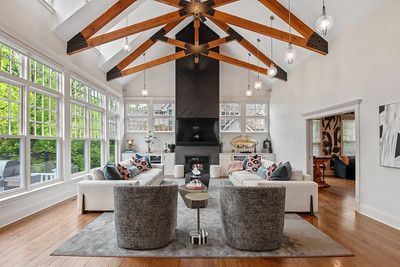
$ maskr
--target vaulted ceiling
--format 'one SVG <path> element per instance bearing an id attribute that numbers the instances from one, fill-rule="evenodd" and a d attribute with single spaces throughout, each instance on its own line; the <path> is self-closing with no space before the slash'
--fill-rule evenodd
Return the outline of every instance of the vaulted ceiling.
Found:
<path id="1" fill-rule="evenodd" d="M 70 0 L 68 5 L 60 3 L 55 6 L 57 12 L 63 21 L 54 29 L 56 33 L 67 42 L 88 25 L 94 21 L 103 13 L 114 5 L 119 0 L 93 0 L 84 5 L 82 0 Z M 333 31 L 326 37 L 329 42 L 333 41 L 337 35 L 367 14 L 383 0 L 326 0 L 328 11 L 335 19 L 335 25 Z M 126 19 L 128 15 L 128 26 L 178 10 L 174 7 L 157 1 L 149 0 L 137 0 L 103 27 L 96 35 L 100 35 L 124 28 L 126 24 Z M 103 71 L 108 72 L 164 26 L 160 26 L 129 36 L 129 41 L 132 48 L 131 52 L 126 52 L 121 49 L 124 38 L 100 45 L 93 49 L 80 53 L 98 53 L 100 57 L 99 66 Z M 227 2 L 233 2 L 216 8 L 216 10 L 234 15 L 264 25 L 270 25 L 269 16 L 275 15 L 274 28 L 283 31 L 288 31 L 288 24 L 268 9 L 258 0 L 241 0 L 239 1 L 223 1 Z M 307 25 L 314 29 L 315 20 L 321 15 L 321 0 L 291 0 L 292 12 Z M 304 48 L 296 47 L 297 55 L 296 63 L 289 65 L 283 60 L 283 54 L 288 44 L 279 40 L 274 40 L 274 53 L 271 59 L 284 70 L 288 72 L 314 53 Z M 270 37 L 235 26 L 231 24 L 232 29 L 249 41 L 250 45 L 257 46 L 257 38 L 261 38 L 260 51 L 270 58 Z M 223 45 L 224 54 L 246 62 L 248 51 L 237 42 L 230 42 Z M 147 62 L 170 54 L 171 49 L 168 44 L 157 42 L 147 53 Z M 190 15 L 181 22 L 165 36 L 175 38 L 176 33 L 194 19 Z M 226 37 L 227 33 L 208 19 L 204 23 L 222 37 Z M 117 79 L 124 86 L 137 75 L 137 74 Z M 129 68 L 143 63 L 140 57 L 127 66 Z M 288 7 L 288 0 L 278 0 L 283 6 Z M 257 64 L 257 59 L 253 56 L 251 60 L 251 64 Z M 294 35 L 302 35 L 293 30 Z M 261 62 L 260 67 L 268 67 Z M 76 54 L 71 56 L 80 56 Z"/>

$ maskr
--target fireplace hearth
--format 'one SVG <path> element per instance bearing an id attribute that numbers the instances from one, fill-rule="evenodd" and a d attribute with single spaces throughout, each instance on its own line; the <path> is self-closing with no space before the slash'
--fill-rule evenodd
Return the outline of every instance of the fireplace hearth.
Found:
<path id="1" fill-rule="evenodd" d="M 210 157 L 206 156 L 185 156 L 185 174 L 190 173 L 194 167 L 198 167 L 196 168 L 203 174 L 209 174 L 210 164 Z"/>

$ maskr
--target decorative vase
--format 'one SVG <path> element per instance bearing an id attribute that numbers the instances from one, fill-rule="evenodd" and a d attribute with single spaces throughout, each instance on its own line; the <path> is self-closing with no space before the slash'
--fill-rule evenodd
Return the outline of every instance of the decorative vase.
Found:
<path id="1" fill-rule="evenodd" d="M 150 155 L 151 151 L 151 142 L 148 142 L 147 145 L 148 146 L 147 153 L 149 153 Z"/>
<path id="2" fill-rule="evenodd" d="M 168 144 L 168 148 L 169 148 L 171 153 L 174 153 L 175 151 L 175 149 L 176 145 L 174 144 Z"/>

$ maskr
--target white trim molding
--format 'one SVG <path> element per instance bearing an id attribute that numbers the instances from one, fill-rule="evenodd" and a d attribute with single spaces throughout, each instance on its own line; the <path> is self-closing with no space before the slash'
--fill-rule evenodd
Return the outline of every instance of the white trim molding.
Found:
<path id="1" fill-rule="evenodd" d="M 361 204 L 359 210 L 357 211 L 361 214 L 371 218 L 391 227 L 395 228 L 399 230 L 400 230 L 400 219 L 399 217 L 395 217 L 390 214 L 380 211 L 376 209 L 363 204 Z"/>

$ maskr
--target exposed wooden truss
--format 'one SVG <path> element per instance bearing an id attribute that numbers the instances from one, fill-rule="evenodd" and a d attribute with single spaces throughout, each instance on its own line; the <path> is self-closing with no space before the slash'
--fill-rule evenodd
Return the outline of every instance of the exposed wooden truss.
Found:
<path id="1" fill-rule="evenodd" d="M 267 69 L 272 63 L 278 70 L 277 78 L 287 81 L 287 73 L 230 26 L 232 25 L 286 42 L 292 42 L 293 44 L 324 55 L 328 54 L 328 43 L 312 29 L 293 14 L 289 15 L 289 11 L 276 0 L 259 0 L 259 2 L 278 16 L 287 23 L 302 36 L 291 35 L 287 32 L 220 11 L 214 8 L 238 1 L 239 0 L 209 0 L 205 1 L 195 0 L 155 0 L 157 1 L 178 8 L 179 10 L 141 22 L 116 30 L 95 36 L 105 25 L 137 0 L 120 0 L 70 40 L 67 46 L 67 53 L 72 54 L 135 34 L 160 26 L 165 26 L 143 43 L 107 73 L 107 81 L 128 75 L 194 54 L 194 59 L 197 64 L 201 55 L 241 67 L 265 74 L 267 73 Z M 262 68 L 225 55 L 214 52 L 211 49 L 235 40 L 268 67 Z M 164 42 L 183 49 L 182 51 L 130 68 L 128 66 L 158 41 Z M 186 18 L 192 16 L 194 19 L 194 37 L 193 44 L 170 38 L 165 35 Z M 229 35 L 224 38 L 220 38 L 204 44 L 200 44 L 199 31 L 201 20 L 208 18 Z"/>

